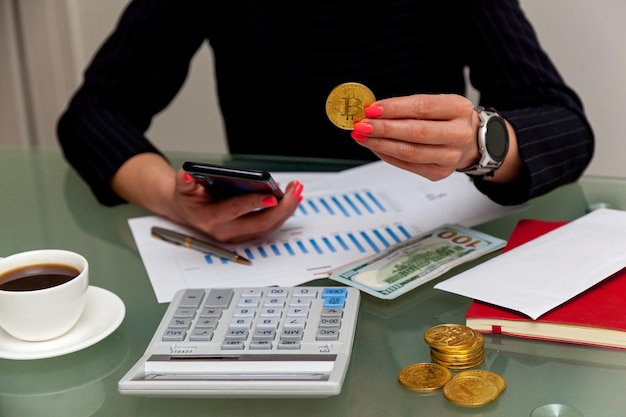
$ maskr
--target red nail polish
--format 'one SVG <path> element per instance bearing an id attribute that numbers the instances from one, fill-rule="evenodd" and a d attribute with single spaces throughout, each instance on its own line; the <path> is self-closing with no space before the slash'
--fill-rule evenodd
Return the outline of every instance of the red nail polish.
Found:
<path id="1" fill-rule="evenodd" d="M 303 189 L 303 184 L 297 181 L 294 181 L 295 186 L 294 189 L 294 194 L 296 197 L 300 197 L 302 193 Z"/>
<path id="2" fill-rule="evenodd" d="M 262 203 L 263 207 L 267 208 L 276 206 L 277 205 L 277 201 L 275 197 L 271 196 L 273 197 L 265 197 L 262 201 Z"/>
<path id="3" fill-rule="evenodd" d="M 378 105 L 370 105 L 364 109 L 364 114 L 365 112 L 366 117 L 378 117 L 382 115 L 382 106 Z"/>
<path id="4" fill-rule="evenodd" d="M 354 131 L 355 133 L 364 135 L 371 134 L 373 131 L 373 126 L 367 123 L 357 123 L 355 124 L 354 125 Z"/>
<path id="5" fill-rule="evenodd" d="M 366 139 L 366 137 L 357 133 L 356 134 L 353 130 L 351 133 L 352 138 L 359 142 L 364 142 Z"/>
<path id="6" fill-rule="evenodd" d="M 193 179 L 189 173 L 184 173 L 184 181 L 188 184 L 189 184 L 193 182 Z"/>

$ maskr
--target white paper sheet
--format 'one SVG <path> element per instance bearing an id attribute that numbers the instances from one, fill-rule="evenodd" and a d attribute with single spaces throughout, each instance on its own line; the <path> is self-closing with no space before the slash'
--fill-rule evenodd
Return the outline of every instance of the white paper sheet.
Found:
<path id="1" fill-rule="evenodd" d="M 301 284 L 317 278 L 327 277 L 332 269 L 379 252 L 412 236 L 447 223 L 455 223 L 469 227 L 514 211 L 520 207 L 505 207 L 495 204 L 477 190 L 465 174 L 456 173 L 441 181 L 433 182 L 380 161 L 330 175 L 317 176 L 273 174 L 282 185 L 292 179 L 300 179 L 304 184 L 303 200 L 297 212 L 276 232 L 263 238 L 241 244 L 226 246 L 251 260 L 252 266 L 241 265 L 170 244 L 153 238 L 149 229 L 156 225 L 203 238 L 199 233 L 154 216 L 129 219 L 129 224 L 159 302 L 168 302 L 179 288 L 228 286 L 233 287 L 278 285 L 289 286 Z"/>
<path id="2" fill-rule="evenodd" d="M 537 318 L 613 274 L 626 266 L 626 240 L 622 234 L 626 229 L 626 212 L 609 209 L 599 209 L 580 218 L 436 285 L 434 288 L 454 293 L 521 312 L 533 319 Z"/>

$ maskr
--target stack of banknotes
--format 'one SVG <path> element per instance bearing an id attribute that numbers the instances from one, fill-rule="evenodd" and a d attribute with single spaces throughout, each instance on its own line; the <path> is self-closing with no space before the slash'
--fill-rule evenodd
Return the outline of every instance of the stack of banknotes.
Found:
<path id="1" fill-rule="evenodd" d="M 391 246 L 377 254 L 342 267 L 332 272 L 330 279 L 358 288 L 362 291 L 382 299 L 393 299 L 441 275 L 454 267 L 504 247 L 506 241 L 477 231 L 452 224 L 448 224 Z"/>

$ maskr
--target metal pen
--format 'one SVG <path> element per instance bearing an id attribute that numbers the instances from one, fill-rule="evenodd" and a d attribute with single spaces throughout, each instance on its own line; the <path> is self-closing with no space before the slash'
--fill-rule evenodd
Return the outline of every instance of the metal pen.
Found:
<path id="1" fill-rule="evenodd" d="M 155 226 L 151 228 L 152 235 L 168 242 L 188 248 L 196 250 L 206 254 L 211 254 L 239 263 L 247 265 L 251 265 L 251 261 L 244 257 L 228 249 L 215 244 L 200 240 L 196 238 L 182 234 L 178 232 Z"/>

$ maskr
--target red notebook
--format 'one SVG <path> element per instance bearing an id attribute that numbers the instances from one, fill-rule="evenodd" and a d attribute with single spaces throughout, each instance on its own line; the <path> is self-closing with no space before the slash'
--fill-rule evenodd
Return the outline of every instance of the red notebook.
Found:
<path id="1" fill-rule="evenodd" d="M 626 270 L 625 268 L 572 299 L 534 320 L 522 313 L 474 300 L 466 314 L 466 325 L 480 332 L 573 343 L 626 349 Z M 521 220 L 511 235 L 503 251 L 509 250 L 552 230 L 567 222 L 550 222 L 535 220 Z"/>

